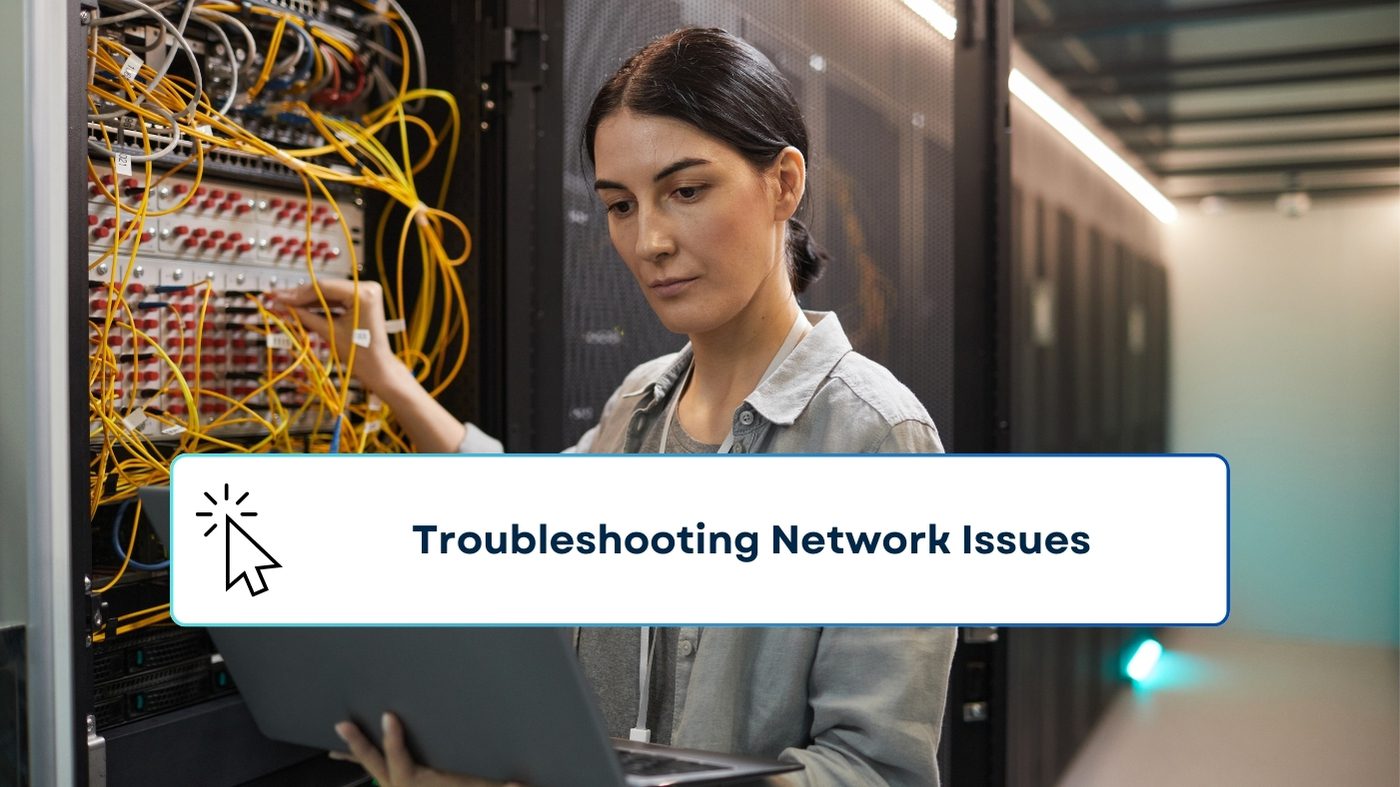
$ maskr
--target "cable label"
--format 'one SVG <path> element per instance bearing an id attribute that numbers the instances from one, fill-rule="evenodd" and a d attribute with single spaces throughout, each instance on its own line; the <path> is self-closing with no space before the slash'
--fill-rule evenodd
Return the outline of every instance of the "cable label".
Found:
<path id="1" fill-rule="evenodd" d="M 143 64 L 142 59 L 137 55 L 133 53 L 127 57 L 121 69 L 121 73 L 123 77 L 129 80 L 134 80 Z"/>
<path id="2" fill-rule="evenodd" d="M 137 408 L 123 418 L 123 423 L 130 431 L 136 431 L 148 419 L 145 410 L 141 408 Z"/>

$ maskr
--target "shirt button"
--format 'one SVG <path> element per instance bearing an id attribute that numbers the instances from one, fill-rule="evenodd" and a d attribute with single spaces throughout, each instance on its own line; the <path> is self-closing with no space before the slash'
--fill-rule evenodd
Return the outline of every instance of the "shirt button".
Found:
<path id="1" fill-rule="evenodd" d="M 679 644 L 679 651 L 681 656 L 690 656 L 694 650 L 694 646 L 690 640 L 681 640 Z"/>
<path id="2" fill-rule="evenodd" d="M 739 421 L 742 426 L 749 426 L 753 424 L 754 420 L 754 415 L 752 411 L 746 410 L 739 414 Z"/>

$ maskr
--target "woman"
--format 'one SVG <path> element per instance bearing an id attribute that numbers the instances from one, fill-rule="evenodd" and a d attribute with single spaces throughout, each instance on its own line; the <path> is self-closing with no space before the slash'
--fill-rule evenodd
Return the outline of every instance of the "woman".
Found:
<path id="1" fill-rule="evenodd" d="M 759 52 L 722 30 L 691 28 L 663 36 L 636 53 L 601 87 L 586 121 L 586 144 L 614 246 L 665 327 L 690 338 L 685 349 L 638 366 L 611 396 L 599 421 L 572 450 L 591 452 L 942 452 L 938 434 L 923 406 L 886 369 L 852 351 L 834 313 L 802 312 L 795 297 L 820 274 L 825 258 L 795 217 L 806 189 L 807 132 L 786 80 Z M 639 666 L 637 630 L 583 629 L 577 639 L 580 658 L 600 697 L 611 734 L 625 738 L 633 725 L 651 728 L 653 740 L 688 747 L 780 757 L 806 766 L 783 783 L 804 785 L 937 784 L 936 751 L 955 634 L 953 629 L 669 629 L 658 636 L 659 664 Z M 378 287 L 361 285 L 360 315 L 371 332 L 370 346 L 358 355 L 355 376 L 389 405 L 421 451 L 500 451 L 500 443 L 456 419 L 430 397 L 389 350 Z M 421 769 L 409 760 L 398 721 L 386 716 L 383 754 L 352 724 L 337 725 L 353 754 L 383 785 L 487 783 Z M 281 296 L 308 326 L 347 347 L 351 327 L 342 320 L 333 326 L 307 309 L 316 296 L 305 288 Z M 351 296 L 348 282 L 322 284 L 326 296 L 344 306 Z M 652 691 L 636 689 L 641 671 L 650 672 Z"/>

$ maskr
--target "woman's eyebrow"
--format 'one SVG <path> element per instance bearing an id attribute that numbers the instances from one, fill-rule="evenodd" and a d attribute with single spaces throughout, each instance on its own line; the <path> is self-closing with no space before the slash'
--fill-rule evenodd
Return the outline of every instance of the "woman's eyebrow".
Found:
<path id="1" fill-rule="evenodd" d="M 712 163 L 710 160 L 695 158 L 685 158 L 672 163 L 661 170 L 653 177 L 653 182 L 658 182 L 677 172 L 690 167 Z M 615 181 L 600 179 L 595 181 L 594 190 L 611 189 L 626 190 L 626 186 Z"/>
<path id="2" fill-rule="evenodd" d="M 687 158 L 676 161 L 664 168 L 654 176 L 653 182 L 658 182 L 678 171 L 694 166 L 712 163 L 708 160 L 695 158 Z"/>

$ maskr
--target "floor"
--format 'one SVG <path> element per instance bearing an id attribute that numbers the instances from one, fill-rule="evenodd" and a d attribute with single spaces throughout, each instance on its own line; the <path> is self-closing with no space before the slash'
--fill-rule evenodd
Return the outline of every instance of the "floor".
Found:
<path id="1" fill-rule="evenodd" d="M 1226 629 L 1180 629 L 1164 632 L 1165 655 L 1145 687 L 1124 693 L 1116 700 L 1060 781 L 1060 787 L 1155 787 L 1159 785 L 1331 785 L 1397 787 L 1400 781 L 1400 652 L 1393 648 L 1281 640 L 1237 635 Z"/>

